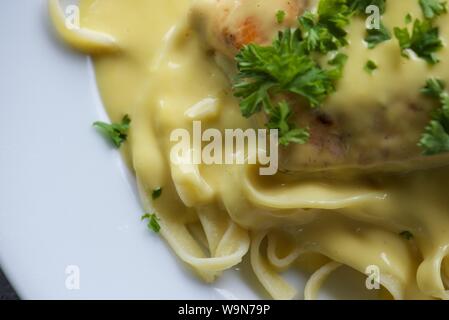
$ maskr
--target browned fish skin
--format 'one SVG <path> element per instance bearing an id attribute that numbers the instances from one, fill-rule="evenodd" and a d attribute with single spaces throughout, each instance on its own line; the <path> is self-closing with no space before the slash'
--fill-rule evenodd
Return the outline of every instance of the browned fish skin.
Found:
<path id="1" fill-rule="evenodd" d="M 297 17 L 304 12 L 307 1 L 303 0 L 242 0 L 238 1 L 232 0 L 198 0 L 194 6 L 192 12 L 194 17 L 193 20 L 206 36 L 206 41 L 215 49 L 228 57 L 233 58 L 244 45 L 251 43 L 266 45 L 270 44 L 277 32 L 287 27 L 292 27 L 296 25 Z M 285 11 L 285 17 L 283 22 L 279 23 L 276 18 L 276 12 L 280 10 Z M 269 18 L 266 9 L 271 9 Z"/>

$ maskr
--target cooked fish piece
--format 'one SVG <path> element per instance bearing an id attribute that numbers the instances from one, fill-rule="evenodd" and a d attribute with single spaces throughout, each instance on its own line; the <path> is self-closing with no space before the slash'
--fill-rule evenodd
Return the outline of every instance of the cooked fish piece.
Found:
<path id="1" fill-rule="evenodd" d="M 287 147 L 280 146 L 280 166 L 282 170 L 294 172 L 308 170 L 314 171 L 345 168 L 353 168 L 389 170 L 408 170 L 431 166 L 449 165 L 449 157 L 445 154 L 431 157 L 422 155 L 422 151 L 418 144 L 425 127 L 429 124 L 431 112 L 436 108 L 436 103 L 423 96 L 420 91 L 431 74 L 428 64 L 420 58 L 406 59 L 401 56 L 397 40 L 393 38 L 372 50 L 367 49 L 363 41 L 365 34 L 365 20 L 354 17 L 348 32 L 349 45 L 341 50 L 349 56 L 342 78 L 337 85 L 336 93 L 332 94 L 320 108 L 313 109 L 299 96 L 287 97 L 288 101 L 295 113 L 295 122 L 300 126 L 310 128 L 311 140 L 305 145 L 291 144 Z M 302 0 L 200 0 L 194 4 L 191 15 L 194 26 L 202 36 L 208 48 L 214 51 L 222 68 L 232 79 L 236 71 L 234 57 L 244 45 L 251 43 L 262 45 L 270 45 L 278 32 L 289 27 L 298 27 L 297 18 L 317 2 Z M 431 70 L 449 83 L 449 67 L 442 62 Z M 379 65 L 379 70 L 372 75 L 363 70 L 365 63 L 373 58 Z M 266 119 L 261 113 L 252 117 L 259 126 L 264 126 Z M 397 22 L 387 15 L 392 10 L 399 10 L 395 3 L 391 5 L 384 18 L 386 24 L 390 21 Z M 285 18 L 280 24 L 276 18 L 276 13 L 280 10 L 285 11 Z M 441 25 L 449 21 L 448 17 L 444 17 Z M 441 38 L 449 37 L 447 33 L 442 32 Z M 223 63 L 222 57 L 226 57 L 227 63 Z"/>

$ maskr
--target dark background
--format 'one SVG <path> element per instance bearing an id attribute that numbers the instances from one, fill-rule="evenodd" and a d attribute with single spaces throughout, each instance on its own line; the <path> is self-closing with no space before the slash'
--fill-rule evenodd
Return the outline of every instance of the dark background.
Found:
<path id="1" fill-rule="evenodd" d="M 14 300 L 18 299 L 18 297 L 6 278 L 0 268 L 0 300 Z"/>

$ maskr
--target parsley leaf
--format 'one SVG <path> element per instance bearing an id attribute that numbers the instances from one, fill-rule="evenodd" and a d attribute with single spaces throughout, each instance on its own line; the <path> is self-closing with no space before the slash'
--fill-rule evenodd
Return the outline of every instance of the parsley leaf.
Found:
<path id="1" fill-rule="evenodd" d="M 414 23 L 412 33 L 410 34 L 407 28 L 395 28 L 394 31 L 395 35 L 399 42 L 403 56 L 409 58 L 408 50 L 412 50 L 418 56 L 426 61 L 430 64 L 435 64 L 439 62 L 435 52 L 443 47 L 442 41 L 439 37 L 439 28 L 432 26 L 431 21 L 421 21 L 417 18 Z"/>
<path id="2" fill-rule="evenodd" d="M 316 51 L 324 54 L 328 52 L 336 50 L 348 44 L 346 37 L 347 33 L 345 29 L 350 23 L 350 19 L 351 11 L 347 5 L 347 0 L 321 0 L 316 14 L 309 11 L 305 12 L 299 19 L 299 23 L 304 35 L 306 42 L 307 51 L 310 52 Z"/>
<path id="3" fill-rule="evenodd" d="M 364 70 L 369 73 L 372 74 L 374 70 L 376 70 L 378 67 L 376 63 L 374 61 L 370 60 L 365 64 Z"/>
<path id="4" fill-rule="evenodd" d="M 399 234 L 399 235 L 405 239 L 408 240 L 412 240 L 414 238 L 413 234 L 409 231 L 404 231 Z"/>
<path id="5" fill-rule="evenodd" d="M 370 6 L 376 6 L 379 10 L 380 14 L 384 14 L 386 9 L 386 0 L 348 0 L 350 8 L 353 14 L 363 15 L 367 15 L 366 9 Z M 376 47 L 380 43 L 387 41 L 391 39 L 391 34 L 389 30 L 385 26 L 381 21 L 380 28 L 367 29 L 367 33 L 365 39 L 364 39 L 367 44 L 369 49 Z"/>
<path id="6" fill-rule="evenodd" d="M 304 69 L 284 88 L 289 92 L 299 95 L 307 99 L 311 107 L 317 107 L 321 105 L 330 93 L 334 92 L 335 88 L 329 72 L 321 68 L 317 64 L 310 62 L 304 65 Z"/>
<path id="7" fill-rule="evenodd" d="M 413 20 L 413 18 L 411 14 L 409 13 L 408 13 L 405 18 L 405 22 L 406 24 L 410 24 Z"/>
<path id="8" fill-rule="evenodd" d="M 391 39 L 391 34 L 389 30 L 387 29 L 383 23 L 380 24 L 380 29 L 369 29 L 367 30 L 367 34 L 364 40 L 366 42 L 369 49 L 373 49 L 374 48 L 381 43 L 387 41 Z"/>
<path id="9" fill-rule="evenodd" d="M 429 156 L 444 153 L 449 151 L 449 136 L 448 131 L 442 124 L 439 120 L 432 120 L 426 128 L 424 133 L 418 145 L 424 149 L 423 154 Z M 446 114 L 444 120 L 448 120 L 447 116 Z"/>
<path id="10" fill-rule="evenodd" d="M 262 106 L 266 110 L 271 109 L 271 102 L 269 92 L 270 89 L 274 89 L 279 90 L 279 87 L 284 86 L 293 80 L 293 77 L 303 69 L 308 67 L 309 62 L 301 47 L 301 33 L 288 29 L 284 32 L 281 32 L 275 41 L 272 46 L 264 47 L 254 44 L 250 44 L 242 48 L 236 57 L 239 72 L 233 86 L 235 96 L 241 98 L 240 105 L 242 113 L 246 118 L 261 110 Z"/>
<path id="11" fill-rule="evenodd" d="M 157 188 L 152 191 L 152 199 L 155 200 L 159 198 L 161 196 L 162 192 L 162 188 L 160 187 Z"/>
<path id="12" fill-rule="evenodd" d="M 445 91 L 445 84 L 442 80 L 434 79 L 428 79 L 426 86 L 422 89 L 422 93 L 439 101 L 442 106 L 433 113 L 431 122 L 426 128 L 418 145 L 423 149 L 423 155 L 434 155 L 446 152 L 449 152 L 449 93 Z"/>
<path id="13" fill-rule="evenodd" d="M 147 227 L 156 233 L 160 233 L 159 232 L 161 228 L 158 222 L 159 218 L 157 217 L 155 213 L 150 214 L 148 213 L 146 214 L 144 214 L 141 218 L 142 221 L 146 219 L 148 219 L 148 222 Z"/>
<path id="14" fill-rule="evenodd" d="M 432 19 L 447 12 L 447 3 L 446 1 L 436 0 L 419 0 L 419 3 L 422 9 L 424 15 L 426 19 Z"/>
<path id="15" fill-rule="evenodd" d="M 282 145 L 287 146 L 291 143 L 304 144 L 308 142 L 310 138 L 310 134 L 308 129 L 307 129 L 292 127 L 289 131 L 284 134 L 280 137 L 279 142 Z"/>
<path id="16" fill-rule="evenodd" d="M 424 94 L 430 97 L 437 98 L 439 99 L 444 92 L 445 88 L 445 84 L 443 80 L 432 78 L 428 80 L 427 79 L 426 86 L 420 91 Z"/>
<path id="17" fill-rule="evenodd" d="M 284 22 L 286 14 L 285 11 L 281 10 L 278 10 L 276 14 L 276 19 L 278 24 L 282 24 Z"/>
<path id="18" fill-rule="evenodd" d="M 130 123 L 131 121 L 127 114 L 123 118 L 121 123 L 117 124 L 110 124 L 102 122 L 94 122 L 93 126 L 101 130 L 110 140 L 117 149 L 122 145 L 122 143 L 126 141 L 128 135 L 128 131 L 130 127 Z"/>
<path id="19" fill-rule="evenodd" d="M 301 27 L 304 32 L 306 40 L 306 47 L 309 52 L 316 51 L 325 52 L 333 50 L 337 49 L 339 44 L 335 44 L 333 36 L 330 33 L 327 28 L 319 25 L 317 21 L 318 19 L 317 15 L 311 12 L 305 12 L 304 15 L 299 18 L 299 22 Z"/>
<path id="20" fill-rule="evenodd" d="M 365 14 L 366 12 L 366 8 L 369 6 L 373 5 L 378 7 L 381 14 L 385 13 L 386 5 L 386 0 L 349 0 L 350 5 L 350 9 L 358 14 Z"/>
<path id="21" fill-rule="evenodd" d="M 329 65 L 335 67 L 328 70 L 328 74 L 331 79 L 337 80 L 342 77 L 344 67 L 348 59 L 347 55 L 342 53 L 338 53 L 335 57 L 328 61 Z"/>
<path id="22" fill-rule="evenodd" d="M 278 105 L 269 112 L 269 121 L 267 124 L 267 128 L 272 129 L 279 129 L 279 143 L 282 145 L 287 146 L 291 143 L 305 144 L 309 141 L 310 135 L 307 129 L 298 128 L 293 124 L 289 122 L 292 115 L 291 109 L 288 103 L 282 100 Z"/>

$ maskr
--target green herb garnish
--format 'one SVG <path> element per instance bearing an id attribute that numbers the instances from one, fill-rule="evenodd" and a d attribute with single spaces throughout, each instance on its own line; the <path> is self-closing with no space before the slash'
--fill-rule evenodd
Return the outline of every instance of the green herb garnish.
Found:
<path id="1" fill-rule="evenodd" d="M 409 13 L 408 13 L 405 18 L 405 22 L 406 24 L 410 24 L 413 20 L 413 18 L 411 14 Z"/>
<path id="2" fill-rule="evenodd" d="M 328 64 L 334 68 L 332 68 L 328 69 L 328 74 L 332 79 L 337 80 L 342 77 L 344 67 L 348 59 L 348 58 L 347 54 L 339 53 L 335 55 L 335 57 L 328 61 Z"/>
<path id="3" fill-rule="evenodd" d="M 449 152 L 449 93 L 445 89 L 445 83 L 441 80 L 432 78 L 427 81 L 426 86 L 422 89 L 422 93 L 440 102 L 440 108 L 433 112 L 431 122 L 426 128 L 418 145 L 423 149 L 423 155 L 435 155 L 446 152 Z"/>
<path id="4" fill-rule="evenodd" d="M 282 24 L 284 22 L 286 14 L 285 11 L 281 10 L 278 10 L 276 14 L 276 19 L 278 24 Z"/>
<path id="5" fill-rule="evenodd" d="M 413 234 L 409 231 L 404 231 L 399 234 L 399 235 L 405 239 L 408 240 L 412 240 L 414 238 Z"/>
<path id="6" fill-rule="evenodd" d="M 308 135 L 306 129 L 297 128 L 287 121 L 293 115 L 287 102 L 279 103 L 274 103 L 273 98 L 283 94 L 294 94 L 302 97 L 309 103 L 312 108 L 318 107 L 327 97 L 331 93 L 335 90 L 334 83 L 335 70 L 326 70 L 320 67 L 306 52 L 300 29 L 288 29 L 279 34 L 271 46 L 264 47 L 256 44 L 250 44 L 244 47 L 236 57 L 239 72 L 233 87 L 235 96 L 240 98 L 241 113 L 247 118 L 262 110 L 269 116 L 268 127 L 280 129 L 280 141 L 283 145 L 287 145 L 291 142 L 303 143 L 307 142 Z"/>
<path id="7" fill-rule="evenodd" d="M 383 42 L 387 41 L 391 39 L 391 33 L 381 21 L 380 23 L 380 28 L 367 29 L 365 38 L 364 40 L 367 44 L 369 49 L 373 49 L 379 44 Z M 386 0 L 349 0 L 351 10 L 353 11 L 353 14 L 364 15 L 368 13 L 366 11 L 369 6 L 376 6 L 379 10 L 380 14 L 385 13 L 386 7 Z"/>
<path id="8" fill-rule="evenodd" d="M 346 55 L 338 54 L 330 61 L 328 69 L 323 68 L 312 58 L 311 53 L 316 52 L 324 54 L 334 51 L 347 44 L 345 27 L 350 23 L 349 19 L 353 11 L 348 7 L 349 0 L 322 0 L 319 4 L 317 13 L 307 12 L 299 18 L 299 28 L 293 29 L 287 29 L 279 33 L 271 46 L 262 46 L 255 44 L 250 44 L 242 48 L 236 57 L 238 72 L 233 88 L 235 97 L 240 98 L 240 106 L 243 116 L 249 117 L 263 110 L 268 116 L 267 128 L 279 129 L 279 143 L 286 146 L 292 143 L 305 144 L 309 139 L 309 132 L 307 128 L 298 128 L 291 120 L 293 112 L 291 107 L 284 97 L 288 95 L 297 95 L 304 99 L 312 109 L 320 106 L 329 95 L 335 91 L 335 81 L 341 77 L 343 68 L 347 59 Z"/>
<path id="9" fill-rule="evenodd" d="M 148 219 L 148 225 L 147 223 L 148 228 L 158 234 L 161 228 L 158 222 L 159 218 L 157 217 L 155 213 L 150 214 L 148 213 L 146 214 L 144 214 L 141 218 L 142 221 L 146 219 Z"/>
<path id="10" fill-rule="evenodd" d="M 409 54 L 406 50 L 411 50 L 418 56 L 426 61 L 430 64 L 435 64 L 439 62 L 439 60 L 436 55 L 436 52 L 443 47 L 442 41 L 439 37 L 439 31 L 438 27 L 434 27 L 429 20 L 421 21 L 417 18 L 414 23 L 412 33 L 410 34 L 407 28 L 395 28 L 394 31 L 396 38 L 398 39 L 403 56 L 409 58 Z"/>
<path id="11" fill-rule="evenodd" d="M 365 14 L 366 12 L 367 7 L 373 5 L 379 8 L 379 10 L 381 14 L 385 13 L 386 7 L 386 0 L 349 0 L 348 2 L 350 5 L 350 9 L 356 13 L 357 14 Z"/>
<path id="12" fill-rule="evenodd" d="M 287 146 L 291 143 L 303 144 L 307 143 L 310 137 L 309 131 L 304 128 L 297 128 L 295 124 L 294 124 L 289 121 L 293 114 L 290 107 L 288 103 L 282 100 L 277 106 L 270 110 L 269 115 L 269 121 L 267 124 L 267 128 L 272 129 L 279 129 L 279 143 L 282 145 Z"/>
<path id="13" fill-rule="evenodd" d="M 420 92 L 430 97 L 437 98 L 439 99 L 444 93 L 445 87 L 445 82 L 439 79 L 434 78 L 430 78 L 432 79 L 427 80 L 426 85 Z"/>
<path id="14" fill-rule="evenodd" d="M 370 60 L 365 64 L 364 70 L 369 73 L 372 74 L 374 70 L 376 70 L 378 67 L 376 63 L 374 61 Z"/>
<path id="15" fill-rule="evenodd" d="M 299 23 L 304 36 L 306 47 L 309 52 L 317 51 L 324 54 L 331 51 L 338 50 L 339 48 L 348 44 L 346 37 L 347 33 L 345 29 L 350 23 L 350 17 L 352 12 L 348 6 L 346 0 L 324 0 L 319 3 L 317 13 L 313 13 L 309 11 L 304 13 L 299 19 Z"/>
<path id="16" fill-rule="evenodd" d="M 159 198 L 161 196 L 162 192 L 162 188 L 160 187 L 157 188 L 152 191 L 152 199 L 155 200 Z"/>
<path id="17" fill-rule="evenodd" d="M 113 143 L 115 147 L 119 148 L 126 140 L 128 136 L 128 131 L 130 127 L 130 123 L 131 121 L 127 114 L 125 115 L 120 123 L 116 123 L 110 124 L 103 122 L 94 122 L 93 126 L 101 130 L 109 140 Z"/>
<path id="18" fill-rule="evenodd" d="M 391 34 L 389 30 L 387 29 L 383 23 L 380 24 L 380 29 L 369 29 L 367 30 L 367 34 L 364 40 L 366 42 L 369 49 L 373 49 L 374 48 L 381 43 L 387 41 L 391 39 Z"/>
<path id="19" fill-rule="evenodd" d="M 447 3 L 446 1 L 436 0 L 419 0 L 419 3 L 422 9 L 424 15 L 426 19 L 432 19 L 447 12 Z"/>

